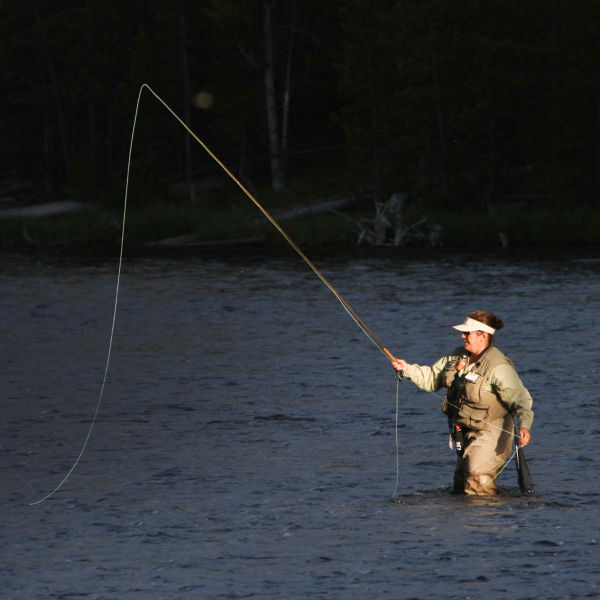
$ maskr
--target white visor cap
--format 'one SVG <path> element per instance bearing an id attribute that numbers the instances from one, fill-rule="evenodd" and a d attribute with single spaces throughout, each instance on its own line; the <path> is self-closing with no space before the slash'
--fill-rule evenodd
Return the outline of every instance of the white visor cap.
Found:
<path id="1" fill-rule="evenodd" d="M 495 329 L 481 322 L 471 318 L 467 317 L 463 324 L 453 326 L 453 328 L 459 331 L 463 332 L 482 331 L 494 335 Z"/>

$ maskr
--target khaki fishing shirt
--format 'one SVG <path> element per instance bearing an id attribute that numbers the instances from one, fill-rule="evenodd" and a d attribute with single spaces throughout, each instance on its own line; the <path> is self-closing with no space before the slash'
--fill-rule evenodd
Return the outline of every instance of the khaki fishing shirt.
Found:
<path id="1" fill-rule="evenodd" d="M 487 391 L 493 393 L 498 398 L 508 411 L 517 415 L 520 426 L 530 429 L 532 425 L 534 413 L 531 409 L 533 401 L 530 394 L 521 381 L 513 365 L 508 362 L 497 365 L 489 374 L 482 387 Z M 458 360 L 456 352 L 442 357 L 432 366 L 423 366 L 416 364 L 409 364 L 406 369 L 405 374 L 416 386 L 425 391 L 434 392 L 445 386 L 441 374 L 449 362 Z M 475 368 L 475 363 L 466 366 L 460 374 L 464 375 Z"/>

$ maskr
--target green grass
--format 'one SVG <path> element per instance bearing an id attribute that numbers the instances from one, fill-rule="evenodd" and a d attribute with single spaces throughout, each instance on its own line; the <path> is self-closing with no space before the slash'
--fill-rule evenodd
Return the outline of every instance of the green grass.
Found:
<path id="1" fill-rule="evenodd" d="M 445 208 L 425 207 L 412 207 L 407 212 L 407 223 L 416 222 L 424 217 L 429 225 L 438 223 L 443 227 L 447 245 L 460 246 L 499 245 L 501 233 L 505 235 L 510 245 L 518 247 L 529 246 L 545 246 L 600 245 L 600 207 L 577 205 L 569 207 L 548 207 L 540 206 L 526 207 L 514 205 L 507 205 L 487 210 L 469 208 L 449 210 Z"/>
<path id="2" fill-rule="evenodd" d="M 125 242 L 127 246 L 138 246 L 159 241 L 165 238 L 190 235 L 199 240 L 217 240 L 255 235 L 258 227 L 251 222 L 250 211 L 245 207 L 228 207 L 220 209 L 197 205 L 155 203 L 141 208 L 130 208 L 126 214 Z M 14 219 L 0 219 L 0 248 L 11 249 L 30 246 L 48 246 L 81 245 L 86 246 L 119 244 L 121 235 L 122 212 L 93 207 L 79 212 L 42 218 Z"/>
<path id="3" fill-rule="evenodd" d="M 409 204 L 404 215 L 406 225 L 425 220 L 419 227 L 423 239 L 416 238 L 415 244 L 424 244 L 428 229 L 437 223 L 443 228 L 445 247 L 464 247 L 499 246 L 501 232 L 506 236 L 511 247 L 546 246 L 600 245 L 600 207 L 584 206 L 556 207 L 504 205 L 487 210 L 471 207 L 448 208 L 422 204 Z M 209 198 L 198 204 L 156 202 L 143 207 L 129 206 L 126 222 L 126 246 L 133 247 L 154 243 L 167 238 L 188 235 L 199 241 L 262 237 L 266 246 L 285 246 L 285 241 L 247 197 L 235 195 Z M 76 213 L 40 218 L 0 219 L 0 249 L 36 247 L 116 245 L 120 242 L 122 209 L 111 210 L 97 206 Z M 332 214 L 324 214 L 282 222 L 282 227 L 302 250 L 316 248 L 327 250 L 355 248 L 358 238 L 358 228 L 352 220 L 361 217 L 372 218 L 375 212 L 367 205 L 360 212 L 348 213 L 346 217 Z M 280 206 L 301 202 L 302 192 L 261 197 L 260 201 L 271 211 Z"/>

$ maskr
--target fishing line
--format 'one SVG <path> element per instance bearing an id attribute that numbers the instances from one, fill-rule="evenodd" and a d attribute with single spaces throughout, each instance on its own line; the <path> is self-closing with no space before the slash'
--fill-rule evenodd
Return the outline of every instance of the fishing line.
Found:
<path id="1" fill-rule="evenodd" d="M 503 466 L 498 472 L 490 481 L 487 485 L 489 485 L 498 478 L 501 473 L 505 470 L 508 465 L 513 459 L 516 455 L 519 449 L 516 443 L 515 446 L 516 446 L 514 451 L 511 455 L 506 461 Z"/>
<path id="2" fill-rule="evenodd" d="M 399 443 L 398 434 L 399 412 L 399 386 L 401 381 L 410 379 L 403 371 L 396 374 L 396 380 L 397 384 L 396 389 L 395 427 L 396 464 L 396 481 L 394 491 L 391 499 L 395 500 L 399 482 Z M 481 419 L 481 421 L 489 426 L 512 436 L 515 440 L 515 450 L 509 457 L 501 468 L 490 481 L 487 485 L 489 485 L 495 481 L 506 468 L 510 462 L 514 459 L 517 454 L 520 437 L 515 430 L 509 431 L 488 421 Z M 456 405 L 444 398 L 448 405 L 458 410 L 467 416 L 473 416 L 463 408 Z M 441 400 L 445 400 L 440 395 L 433 391 L 424 390 Z"/>
<path id="3" fill-rule="evenodd" d="M 401 379 L 398 377 L 396 377 L 396 387 L 395 410 L 395 439 L 396 461 L 396 478 L 394 490 L 392 495 L 392 499 L 395 499 L 399 485 L 399 440 L 398 436 L 399 414 L 399 390 Z"/>
<path id="4" fill-rule="evenodd" d="M 507 430 L 502 427 L 498 426 L 491 422 L 477 417 L 464 408 L 452 403 L 447 398 L 444 398 L 435 391 L 427 390 L 422 390 L 434 396 L 438 399 L 446 402 L 448 405 L 457 410 L 465 416 L 478 420 L 487 425 L 502 432 L 512 435 L 516 438 L 520 439 L 520 437 L 514 430 L 512 431 Z M 405 380 L 405 379 L 410 381 L 410 379 L 407 375 L 402 372 L 402 377 L 397 381 Z"/>
<path id="5" fill-rule="evenodd" d="M 392 355 L 374 335 L 341 295 L 326 278 L 267 211 L 228 168 L 196 134 L 170 107 L 148 84 L 142 84 L 138 95 L 138 99 L 136 107 L 136 117 L 139 106 L 141 95 L 144 89 L 148 90 L 168 111 L 203 148 L 210 156 L 227 174 L 279 232 L 290 245 L 301 257 L 318 277 L 335 296 L 347 313 L 368 338 L 387 358 L 391 359 Z"/>
<path id="6" fill-rule="evenodd" d="M 103 396 L 108 374 L 111 357 L 117 313 L 123 259 L 125 228 L 129 190 L 132 154 L 140 103 L 143 91 L 148 90 L 202 147 L 210 156 L 227 174 L 256 206 L 307 264 L 317 276 L 335 296 L 347 313 L 366 336 L 390 361 L 394 357 L 374 335 L 341 295 L 314 264 L 310 260 L 267 211 L 212 151 L 150 86 L 142 83 L 138 93 L 129 147 L 124 198 L 119 257 L 113 314 L 107 355 L 101 387 L 92 420 L 82 447 L 75 461 L 64 477 L 56 487 L 43 497 L 28 504 L 33 506 L 41 503 L 52 496 L 62 488 L 79 463 L 86 449 L 96 422 Z"/>
<path id="7" fill-rule="evenodd" d="M 123 259 L 125 228 L 129 187 L 129 178 L 133 144 L 133 135 L 135 131 L 137 119 L 137 111 L 136 109 L 129 149 L 123 208 L 119 255 L 112 320 L 110 332 L 108 348 L 103 377 L 99 394 L 94 413 L 88 431 L 81 449 L 75 461 L 64 477 L 56 487 L 43 497 L 36 501 L 29 503 L 30 507 L 41 503 L 52 496 L 62 488 L 79 463 L 86 449 L 96 422 L 100 407 L 103 398 L 105 386 L 107 381 L 112 351 L 116 321 Z"/>

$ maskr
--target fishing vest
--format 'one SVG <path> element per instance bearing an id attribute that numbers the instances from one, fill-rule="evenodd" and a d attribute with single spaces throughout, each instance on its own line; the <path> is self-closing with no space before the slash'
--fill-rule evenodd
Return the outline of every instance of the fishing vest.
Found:
<path id="1" fill-rule="evenodd" d="M 465 348 L 459 348 L 452 353 L 452 357 L 440 375 L 444 386 L 449 387 L 442 409 L 447 414 L 458 424 L 465 427 L 478 430 L 485 429 L 489 422 L 504 416 L 509 412 L 496 393 L 485 389 L 486 384 L 493 369 L 498 365 L 507 364 L 512 366 L 512 362 L 499 350 L 494 346 L 490 345 L 482 354 L 469 372 L 459 374 L 457 369 L 461 356 L 466 356 Z"/>

